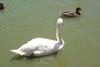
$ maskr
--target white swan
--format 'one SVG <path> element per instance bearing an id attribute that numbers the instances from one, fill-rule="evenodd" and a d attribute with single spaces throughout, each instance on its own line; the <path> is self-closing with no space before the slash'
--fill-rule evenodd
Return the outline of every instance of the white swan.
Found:
<path id="1" fill-rule="evenodd" d="M 60 27 L 63 22 L 63 19 L 62 18 L 58 18 L 57 22 L 56 31 L 56 36 L 57 40 L 53 40 L 44 38 L 35 38 L 30 41 L 29 41 L 25 44 L 20 47 L 20 48 L 12 50 L 9 50 L 12 52 L 18 54 L 22 56 L 31 56 L 29 55 L 40 56 L 50 54 L 59 50 L 62 48 L 63 48 L 64 44 L 64 42 L 60 35 Z"/>

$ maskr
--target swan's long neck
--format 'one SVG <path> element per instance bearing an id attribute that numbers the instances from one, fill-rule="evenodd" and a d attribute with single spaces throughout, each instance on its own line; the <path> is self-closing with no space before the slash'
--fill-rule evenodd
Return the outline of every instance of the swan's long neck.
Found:
<path id="1" fill-rule="evenodd" d="M 62 42 L 62 40 L 60 32 L 61 30 L 60 29 L 60 25 L 58 23 L 56 26 L 56 34 L 57 42 L 58 40 L 61 44 Z"/>

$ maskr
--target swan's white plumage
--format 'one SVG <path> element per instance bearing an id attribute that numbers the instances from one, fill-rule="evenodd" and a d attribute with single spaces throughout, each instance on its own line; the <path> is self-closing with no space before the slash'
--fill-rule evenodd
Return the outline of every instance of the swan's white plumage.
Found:
<path id="1" fill-rule="evenodd" d="M 14 53 L 19 54 L 22 56 L 26 54 L 25 53 L 17 49 L 13 49 L 15 50 L 9 50 Z"/>
<path id="2" fill-rule="evenodd" d="M 62 24 L 63 23 L 63 19 L 62 18 L 58 18 L 57 23 L 58 24 Z"/>
<path id="3" fill-rule="evenodd" d="M 18 54 L 22 56 L 22 55 L 29 56 L 33 54 L 36 56 L 40 56 L 50 54 L 59 50 L 64 46 L 64 42 L 61 38 L 61 41 L 57 40 L 53 40 L 44 38 L 36 38 L 32 39 L 32 40 L 27 42 L 27 43 L 23 45 L 19 48 L 14 50 L 9 50 L 12 52 Z M 62 17 L 61 19 L 60 17 L 57 21 L 57 24 L 59 24 L 63 23 Z M 59 34 L 58 37 L 59 39 Z"/>

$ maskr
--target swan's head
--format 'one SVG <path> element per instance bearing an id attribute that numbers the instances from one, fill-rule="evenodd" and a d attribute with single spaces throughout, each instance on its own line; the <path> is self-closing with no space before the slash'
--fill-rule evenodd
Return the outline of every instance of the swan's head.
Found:
<path id="1" fill-rule="evenodd" d="M 57 23 L 58 24 L 60 25 L 63 24 L 63 19 L 62 18 L 58 18 Z"/>

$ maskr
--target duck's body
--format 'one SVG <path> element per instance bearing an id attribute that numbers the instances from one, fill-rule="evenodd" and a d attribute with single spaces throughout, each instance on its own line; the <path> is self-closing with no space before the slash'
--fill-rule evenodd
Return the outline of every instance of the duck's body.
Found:
<path id="1" fill-rule="evenodd" d="M 37 56 L 47 55 L 57 51 L 61 49 L 64 45 L 64 42 L 62 38 L 60 38 L 60 34 L 59 29 L 60 24 L 64 21 L 60 18 L 61 19 L 58 19 L 57 23 L 58 21 L 57 25 L 57 29 L 56 32 L 57 40 L 53 40 L 45 38 L 35 38 L 30 41 L 29 41 L 25 44 L 20 47 L 20 48 L 12 50 L 9 50 L 12 52 L 18 54 L 22 56 L 28 56 L 32 55 Z"/>
<path id="2" fill-rule="evenodd" d="M 60 14 L 64 16 L 73 17 L 80 16 L 81 15 L 79 11 L 82 9 L 78 7 L 78 8 L 75 9 L 77 10 L 68 10 L 60 12 Z"/>
<path id="3" fill-rule="evenodd" d="M 80 16 L 76 14 L 76 11 L 64 11 L 60 13 L 64 16 L 73 17 L 78 16 Z"/>

